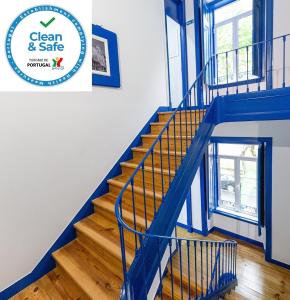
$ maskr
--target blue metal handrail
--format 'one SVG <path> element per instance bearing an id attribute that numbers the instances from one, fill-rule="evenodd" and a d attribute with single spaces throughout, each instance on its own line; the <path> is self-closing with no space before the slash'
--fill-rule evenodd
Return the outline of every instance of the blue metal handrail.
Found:
<path id="1" fill-rule="evenodd" d="M 287 35 L 281 37 L 277 37 L 272 40 L 257 43 L 212 56 L 207 63 L 176 109 L 172 113 L 159 133 L 150 146 L 143 158 L 124 185 L 119 193 L 115 207 L 115 212 L 119 226 L 124 278 L 124 298 L 129 299 L 134 299 L 134 295 L 130 285 L 130 281 L 135 275 L 128 272 L 128 265 L 137 263 L 141 261 L 141 266 L 144 273 L 143 280 L 144 289 L 143 295 L 150 292 L 152 280 L 147 278 L 146 271 L 150 266 L 146 266 L 144 254 L 147 247 L 153 247 L 156 255 L 160 286 L 159 291 L 162 299 L 163 286 L 162 282 L 164 271 L 163 259 L 168 251 L 166 260 L 171 270 L 171 291 L 173 296 L 174 290 L 172 264 L 175 257 L 173 252 L 177 251 L 179 258 L 179 275 L 181 296 L 187 292 L 183 290 L 183 280 L 185 275 L 189 281 L 187 294 L 195 293 L 196 299 L 202 299 L 218 292 L 236 281 L 236 260 L 237 244 L 233 241 L 224 241 L 220 242 L 185 238 L 150 233 L 150 224 L 158 214 L 158 201 L 163 205 L 168 197 L 171 188 L 179 177 L 179 173 L 189 152 L 194 150 L 191 146 L 199 142 L 204 133 L 201 131 L 213 104 L 213 100 L 218 96 L 244 92 L 239 86 L 245 86 L 246 92 L 250 92 L 249 86 L 255 84 L 258 91 L 263 88 L 261 84 L 263 78 L 262 74 L 257 82 L 253 83 L 249 75 L 249 48 L 261 44 L 269 44 L 270 49 L 266 48 L 267 54 L 258 47 L 258 60 L 263 56 L 265 64 L 265 78 L 273 77 L 273 41 L 281 39 L 283 43 L 282 51 L 283 67 L 283 82 L 281 87 L 286 87 L 286 49 Z M 238 82 L 239 74 L 239 51 L 247 49 L 246 71 L 247 77 L 243 82 Z M 134 261 L 127 262 L 125 233 L 134 235 L 134 246 L 135 256 Z M 234 52 L 236 56 L 236 74 L 237 82 L 233 85 L 229 80 L 229 69 L 228 58 L 230 52 Z M 123 199 L 129 200 L 133 212 L 133 225 L 128 225 L 123 217 Z M 141 200 L 141 209 L 144 214 L 144 232 L 137 229 L 136 202 Z M 219 82 L 219 68 L 224 68 L 226 72 L 226 82 L 223 86 Z M 182 254 L 187 252 L 187 275 L 182 268 Z M 154 205 L 152 221 L 148 216 L 150 209 L 147 205 L 148 199 L 152 200 Z M 224 66 L 219 63 L 219 55 L 226 55 L 226 60 Z M 191 274 L 190 267 L 193 262 L 195 271 Z M 150 175 L 146 177 L 147 167 L 149 163 Z M 268 82 L 264 89 L 273 88 Z M 155 181 L 159 176 L 159 182 Z M 237 87 L 231 90 L 233 86 Z"/>
<path id="2" fill-rule="evenodd" d="M 182 165 L 183 153 L 187 153 L 189 146 L 194 142 L 192 122 L 194 118 L 194 129 L 195 135 L 198 131 L 196 122 L 198 117 L 198 121 L 201 123 L 206 114 L 205 110 L 211 105 L 214 96 L 209 94 L 209 90 L 204 88 L 206 84 L 205 76 L 210 66 L 210 60 L 205 66 L 179 105 L 173 112 L 163 128 L 147 151 L 143 158 L 124 185 L 117 199 L 115 207 L 115 213 L 119 224 L 124 280 L 124 296 L 127 300 L 133 298 L 129 285 L 127 266 L 125 238 L 124 230 L 134 235 L 135 251 L 137 257 L 142 256 L 145 243 L 148 239 L 155 240 L 157 244 L 159 282 L 162 282 L 163 270 L 161 265 L 161 261 L 164 254 L 165 248 L 170 248 L 170 254 L 168 260 L 172 269 L 173 251 L 173 244 L 179 251 L 179 259 L 181 264 L 182 258 L 182 252 L 181 245 L 185 242 L 189 251 L 192 246 L 196 253 L 199 244 L 200 248 L 204 247 L 208 249 L 208 245 L 215 243 L 219 244 L 224 242 L 216 242 L 186 238 L 172 237 L 153 234 L 148 231 L 147 209 L 146 200 L 145 163 L 151 157 L 152 164 L 153 184 L 151 194 L 154 199 L 154 215 L 157 214 L 156 203 L 156 187 L 154 179 L 154 153 L 159 150 L 160 156 L 161 182 L 162 203 L 165 199 L 165 179 L 163 162 L 164 158 L 162 147 L 162 139 L 165 137 L 167 145 L 168 167 L 169 179 L 168 187 L 172 183 L 171 178 L 171 167 L 170 156 L 172 152 L 170 149 L 169 132 L 170 126 L 173 125 L 174 149 L 174 161 L 175 165 L 174 172 L 176 179 L 180 166 L 177 168 L 177 139 L 180 139 L 180 147 L 179 151 Z M 136 188 L 135 184 L 136 178 L 141 171 L 141 185 L 143 189 L 144 201 L 143 211 L 144 209 L 145 232 L 137 231 L 136 219 L 135 192 Z M 133 224 L 133 228 L 124 221 L 122 213 L 123 197 L 128 190 L 132 193 Z M 209 279 L 207 279 L 207 290 L 204 289 L 203 275 L 201 271 L 201 279 L 196 278 L 195 283 L 196 287 L 195 292 L 198 297 L 208 294 L 208 285 Z M 203 98 L 201 102 L 201 108 L 196 108 L 197 100 L 197 89 L 201 89 L 204 93 L 199 93 Z M 183 142 L 182 120 L 185 124 L 185 146 Z M 181 284 L 181 292 L 183 295 L 182 279 L 182 267 L 180 264 Z M 208 251 L 206 257 L 207 265 L 206 272 L 209 274 L 208 262 L 209 254 Z M 195 108 L 193 111 L 192 100 L 192 90 L 194 93 L 194 100 Z M 197 285 L 200 280 L 201 288 L 201 295 L 199 294 Z M 198 266 L 195 262 L 195 276 L 197 277 L 197 270 Z M 173 292 L 173 279 L 171 275 L 172 294 Z M 190 283 L 191 272 L 187 271 Z M 236 242 L 226 242 L 236 246 Z M 191 287 L 189 283 L 188 292 L 191 293 Z M 176 126 L 179 120 L 179 131 Z M 190 256 L 188 255 L 186 260 L 190 261 Z M 150 287 L 146 286 L 146 294 Z M 213 257 L 211 256 L 210 262 L 213 263 Z M 146 284 L 146 276 L 144 276 L 145 286 Z M 162 294 L 162 283 L 161 285 L 161 296 Z M 182 119 L 182 113 L 184 113 L 184 117 Z M 178 131 L 179 136 L 175 134 Z M 190 263 L 188 269 L 190 271 Z"/>

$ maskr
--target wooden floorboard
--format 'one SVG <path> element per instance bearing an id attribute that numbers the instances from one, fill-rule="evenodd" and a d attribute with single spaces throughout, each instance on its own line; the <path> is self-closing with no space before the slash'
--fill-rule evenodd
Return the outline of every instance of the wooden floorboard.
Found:
<path id="1" fill-rule="evenodd" d="M 235 291 L 226 297 L 226 299 L 273 300 L 290 300 L 290 270 L 285 269 L 274 264 L 265 261 L 265 256 L 262 249 L 239 240 L 237 240 L 238 244 L 237 270 L 238 284 Z M 205 238 L 201 235 L 193 233 L 189 233 L 182 229 L 178 228 L 178 236 L 183 237 L 212 240 L 225 240 L 230 238 L 219 233 L 213 233 Z"/>

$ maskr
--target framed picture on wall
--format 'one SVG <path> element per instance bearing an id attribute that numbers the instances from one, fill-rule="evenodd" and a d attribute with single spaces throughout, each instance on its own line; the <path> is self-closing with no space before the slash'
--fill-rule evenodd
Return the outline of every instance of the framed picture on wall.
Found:
<path id="1" fill-rule="evenodd" d="M 117 36 L 116 34 L 101 27 L 97 25 L 93 25 L 92 30 L 93 30 L 92 41 L 92 81 L 93 85 L 105 86 L 114 87 L 120 87 L 120 77 L 119 64 L 118 49 Z"/>

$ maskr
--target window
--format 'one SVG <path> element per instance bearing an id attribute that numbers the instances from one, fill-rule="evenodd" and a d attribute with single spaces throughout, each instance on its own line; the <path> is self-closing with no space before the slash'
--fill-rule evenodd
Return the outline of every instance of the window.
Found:
<path id="1" fill-rule="evenodd" d="M 209 146 L 208 154 L 209 160 L 208 166 L 209 178 L 208 184 L 209 186 L 209 209 L 215 212 L 231 216 L 252 222 L 256 224 L 258 223 L 262 180 L 263 174 L 261 174 L 262 169 L 260 165 L 261 161 L 261 150 L 262 144 L 258 142 L 240 143 L 236 141 L 233 143 L 227 142 L 223 142 L 223 138 L 219 138 L 217 142 L 213 137 L 213 141 Z"/>
<path id="2" fill-rule="evenodd" d="M 257 180 L 258 164 L 257 160 L 258 152 L 258 146 L 245 144 L 244 145 L 234 144 L 225 144 L 221 143 L 217 145 L 218 147 L 218 159 L 217 163 L 218 173 L 218 208 L 244 216 L 252 219 L 257 220 L 258 196 L 257 191 L 258 190 L 257 186 L 258 182 Z"/>
<path id="3" fill-rule="evenodd" d="M 253 74 L 252 57 L 253 52 L 252 47 L 245 48 L 248 46 L 253 44 L 253 0 L 238 0 L 215 10 L 214 11 L 215 50 L 215 53 L 218 54 L 217 65 L 217 83 L 222 84 L 246 80 L 256 78 Z M 232 51 L 235 49 L 241 48 L 244 47 L 238 51 Z"/>

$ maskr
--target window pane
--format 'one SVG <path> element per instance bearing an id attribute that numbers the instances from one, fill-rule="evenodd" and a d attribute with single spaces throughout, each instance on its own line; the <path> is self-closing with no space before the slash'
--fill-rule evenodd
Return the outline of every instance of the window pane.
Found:
<path id="1" fill-rule="evenodd" d="M 234 160 L 232 159 L 226 159 L 222 158 L 219 160 L 220 168 L 220 172 L 219 177 L 220 181 L 220 197 L 219 206 L 230 209 L 233 209 L 235 206 L 235 179 Z"/>
<path id="2" fill-rule="evenodd" d="M 238 60 L 239 64 L 238 67 L 239 81 L 244 80 L 253 78 L 252 73 L 252 47 L 249 47 L 247 52 L 247 48 L 240 49 L 238 53 Z M 249 16 L 239 20 L 239 25 L 238 23 L 239 30 L 238 34 L 239 48 L 247 46 L 252 44 L 252 31 L 253 27 L 252 22 L 252 15 Z M 248 72 L 248 78 L 247 75 L 247 70 Z"/>
<path id="3" fill-rule="evenodd" d="M 255 216 L 257 215 L 257 162 L 255 161 L 249 161 L 241 160 L 240 163 L 240 177 L 241 185 L 240 183 L 241 189 L 241 208 L 240 206 L 241 212 Z"/>
<path id="4" fill-rule="evenodd" d="M 217 50 L 216 48 L 217 53 L 222 53 L 233 49 L 233 23 L 229 23 L 224 25 L 216 27 L 216 42 Z M 222 54 L 218 56 L 218 64 L 217 69 L 218 75 L 217 73 L 219 83 L 227 83 L 227 77 L 230 83 L 233 79 L 234 71 L 233 62 L 234 64 L 233 58 L 233 54 L 232 52 L 228 54 L 228 58 L 227 59 L 226 54 Z"/>
<path id="5" fill-rule="evenodd" d="M 238 0 L 230 4 L 224 6 L 220 8 L 215 11 L 215 23 L 217 24 L 246 12 L 251 11 L 253 6 L 253 1 L 251 0 Z"/>
<path id="6" fill-rule="evenodd" d="M 232 144 L 220 143 L 218 146 L 218 151 L 219 155 L 228 155 L 240 157 L 257 158 L 258 152 L 258 147 L 257 145 L 245 144 Z"/>

